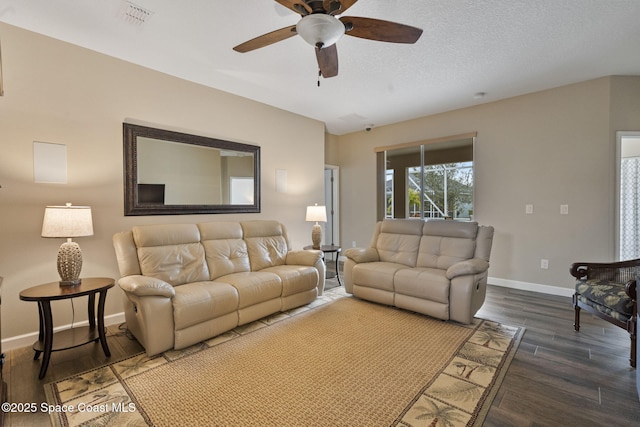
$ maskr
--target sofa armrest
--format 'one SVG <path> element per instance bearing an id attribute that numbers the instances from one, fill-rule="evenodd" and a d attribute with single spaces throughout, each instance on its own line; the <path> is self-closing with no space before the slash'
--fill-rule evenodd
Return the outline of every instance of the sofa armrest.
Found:
<path id="1" fill-rule="evenodd" d="M 350 259 L 357 263 L 375 262 L 379 260 L 379 255 L 377 249 L 371 247 L 366 248 L 348 248 L 345 252 L 345 256 Z"/>
<path id="2" fill-rule="evenodd" d="M 288 265 L 294 265 L 315 266 L 317 262 L 321 259 L 323 255 L 322 251 L 318 250 L 293 250 L 288 252 L 286 258 L 285 263 Z"/>
<path id="3" fill-rule="evenodd" d="M 486 271 L 489 267 L 489 262 L 483 259 L 475 258 L 456 263 L 452 265 L 447 269 L 446 276 L 449 280 L 453 279 L 455 277 L 466 275 L 472 275 L 481 273 Z"/>
<path id="4" fill-rule="evenodd" d="M 173 286 L 159 279 L 140 275 L 124 276 L 118 280 L 118 284 L 124 291 L 140 297 L 149 296 L 161 296 L 171 298 L 176 295 Z"/>

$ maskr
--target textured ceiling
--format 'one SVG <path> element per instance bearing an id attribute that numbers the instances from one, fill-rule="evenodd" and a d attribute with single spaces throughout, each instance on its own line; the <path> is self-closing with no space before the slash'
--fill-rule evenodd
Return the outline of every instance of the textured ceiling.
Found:
<path id="1" fill-rule="evenodd" d="M 232 93 L 324 122 L 328 131 L 338 135 L 487 102 L 609 75 L 640 75 L 640 0 L 360 0 L 344 15 L 384 19 L 423 28 L 424 34 L 414 46 L 376 42 L 345 36 L 337 44 L 340 71 L 337 77 L 322 80 L 318 88 L 318 71 L 313 48 L 297 36 L 261 49 L 243 54 L 233 51 L 232 47 L 253 37 L 297 23 L 299 16 L 271 0 L 134 0 L 135 4 L 152 12 L 143 24 L 133 24 L 122 17 L 128 2 L 121 0 L 0 0 L 0 21 L 36 32 L 191 81 Z M 483 98 L 473 97 L 478 92 L 487 93 Z"/>

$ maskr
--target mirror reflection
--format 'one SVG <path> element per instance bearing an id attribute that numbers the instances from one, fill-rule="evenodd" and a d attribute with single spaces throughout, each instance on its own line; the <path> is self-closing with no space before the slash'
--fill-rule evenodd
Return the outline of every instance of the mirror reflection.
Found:
<path id="1" fill-rule="evenodd" d="M 259 212 L 259 147 L 250 145 L 134 125 L 124 123 L 125 160 L 125 215 L 208 213 Z"/>

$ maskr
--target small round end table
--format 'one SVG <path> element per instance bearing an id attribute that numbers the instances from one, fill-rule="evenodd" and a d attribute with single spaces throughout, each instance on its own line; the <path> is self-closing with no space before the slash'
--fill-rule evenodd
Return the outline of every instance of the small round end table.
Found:
<path id="1" fill-rule="evenodd" d="M 329 278 L 336 277 L 340 286 L 342 286 L 341 279 L 339 273 L 339 261 L 338 259 L 341 252 L 341 247 L 334 245 L 323 245 L 317 250 L 321 250 L 325 256 L 328 253 L 336 253 L 335 268 L 335 276 Z M 312 245 L 303 247 L 306 250 L 310 250 L 314 249 Z"/>
<path id="2" fill-rule="evenodd" d="M 108 289 L 114 286 L 114 278 L 83 278 L 79 285 L 71 286 L 61 286 L 58 281 L 31 287 L 20 292 L 19 296 L 20 300 L 37 302 L 39 311 L 39 337 L 32 347 L 35 352 L 34 360 L 38 359 L 41 353 L 44 353 L 39 376 L 40 380 L 44 377 L 48 368 L 51 352 L 69 349 L 100 340 L 105 356 L 110 357 L 110 353 L 106 339 L 104 320 L 104 307 Z M 53 321 L 50 301 L 70 299 L 88 295 L 88 326 L 78 327 L 64 330 L 53 334 Z M 99 293 L 97 324 L 96 329 L 95 300 L 95 295 Z"/>

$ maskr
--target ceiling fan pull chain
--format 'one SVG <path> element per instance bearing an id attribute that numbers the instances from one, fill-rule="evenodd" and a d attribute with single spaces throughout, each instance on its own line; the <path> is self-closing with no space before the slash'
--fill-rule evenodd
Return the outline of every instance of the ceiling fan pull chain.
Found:
<path id="1" fill-rule="evenodd" d="M 322 75 L 321 69 L 320 71 L 319 69 L 318 76 L 317 86 L 320 87 L 320 78 Z"/>

